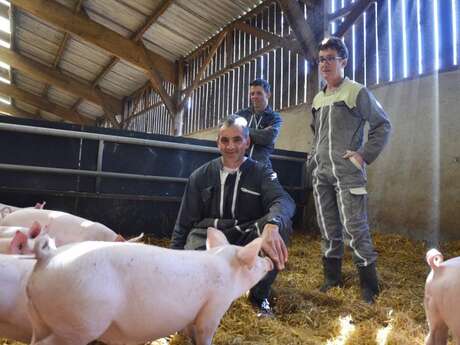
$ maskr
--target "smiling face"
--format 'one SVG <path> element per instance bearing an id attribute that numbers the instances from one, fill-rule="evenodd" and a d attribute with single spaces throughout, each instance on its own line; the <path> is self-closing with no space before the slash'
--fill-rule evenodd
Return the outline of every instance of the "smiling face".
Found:
<path id="1" fill-rule="evenodd" d="M 322 76 L 329 86 L 334 86 L 339 85 L 344 76 L 344 69 L 347 63 L 347 59 L 341 58 L 335 49 L 331 49 L 319 50 L 319 69 Z"/>
<path id="2" fill-rule="evenodd" d="M 249 136 L 245 136 L 241 127 L 236 125 L 228 126 L 224 126 L 219 129 L 219 133 L 217 141 L 217 145 L 220 152 L 222 156 L 224 166 L 231 168 L 235 168 L 239 167 L 244 160 L 244 156 L 246 151 L 250 145 L 250 141 Z"/>
<path id="3" fill-rule="evenodd" d="M 266 108 L 268 105 L 268 101 L 270 96 L 270 92 L 266 92 L 262 86 L 255 85 L 250 87 L 250 99 L 255 111 L 258 112 L 263 112 Z"/>

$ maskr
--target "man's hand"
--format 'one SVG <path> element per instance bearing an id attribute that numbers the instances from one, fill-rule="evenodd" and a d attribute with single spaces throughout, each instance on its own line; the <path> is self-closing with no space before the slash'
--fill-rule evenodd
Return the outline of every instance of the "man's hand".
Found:
<path id="1" fill-rule="evenodd" d="M 359 168 L 357 165 L 357 168 L 361 170 L 364 165 L 364 160 L 360 153 L 356 152 L 357 151 L 346 150 L 346 152 L 343 156 L 343 158 L 348 159 L 349 159 L 353 162 L 352 163 L 356 165 L 353 161 L 354 160 L 359 164 Z"/>
<path id="2" fill-rule="evenodd" d="M 288 259 L 288 252 L 285 244 L 279 233 L 279 227 L 274 224 L 265 224 L 261 237 L 263 241 L 262 242 L 262 249 L 267 256 L 274 262 L 277 269 L 279 270 L 283 270 Z"/>

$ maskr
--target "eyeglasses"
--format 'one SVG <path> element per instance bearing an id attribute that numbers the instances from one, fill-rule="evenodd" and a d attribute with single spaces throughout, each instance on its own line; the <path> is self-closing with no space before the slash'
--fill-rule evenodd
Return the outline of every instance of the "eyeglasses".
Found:
<path id="1" fill-rule="evenodd" d="M 340 60 L 344 59 L 342 57 L 330 56 L 322 56 L 318 58 L 317 61 L 318 64 L 327 62 L 331 63 L 331 62 Z"/>

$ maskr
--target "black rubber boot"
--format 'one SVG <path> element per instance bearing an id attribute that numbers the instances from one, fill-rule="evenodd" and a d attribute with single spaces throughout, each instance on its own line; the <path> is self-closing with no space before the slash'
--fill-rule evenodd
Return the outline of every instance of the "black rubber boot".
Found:
<path id="1" fill-rule="evenodd" d="M 378 280 L 377 275 L 375 263 L 365 266 L 358 266 L 359 277 L 362 297 L 365 302 L 369 304 L 373 304 L 375 302 L 375 298 L 378 296 L 379 292 Z"/>
<path id="2" fill-rule="evenodd" d="M 341 271 L 342 263 L 342 259 L 333 258 L 329 258 L 323 257 L 322 259 L 323 263 L 324 275 L 324 282 L 320 289 L 321 292 L 326 292 L 330 289 L 334 287 L 342 287 L 343 284 L 342 279 Z"/>

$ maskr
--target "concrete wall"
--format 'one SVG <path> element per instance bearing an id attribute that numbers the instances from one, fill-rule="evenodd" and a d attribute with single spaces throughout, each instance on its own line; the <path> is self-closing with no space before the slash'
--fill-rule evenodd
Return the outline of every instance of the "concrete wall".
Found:
<path id="1" fill-rule="evenodd" d="M 439 239 L 460 239 L 460 138 L 460 70 L 458 70 L 380 86 L 372 90 L 375 95 L 389 115 L 393 125 L 393 132 L 389 144 L 378 160 L 368 167 L 369 179 L 369 214 L 372 228 L 382 232 L 400 233 L 412 238 L 423 239 L 435 242 Z M 281 149 L 308 152 L 311 146 L 312 135 L 309 127 L 311 115 L 307 104 L 282 112 L 284 124 L 276 146 Z M 217 129 L 196 133 L 190 137 L 215 140 Z"/>

